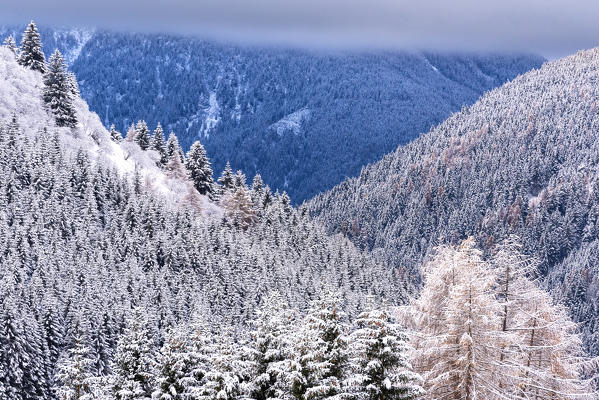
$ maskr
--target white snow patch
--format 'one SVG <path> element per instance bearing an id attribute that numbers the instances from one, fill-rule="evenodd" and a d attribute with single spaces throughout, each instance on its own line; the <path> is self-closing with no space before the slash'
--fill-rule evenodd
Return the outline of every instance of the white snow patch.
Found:
<path id="1" fill-rule="evenodd" d="M 311 110 L 307 108 L 303 108 L 290 114 L 289 114 L 270 126 L 269 128 L 275 130 L 278 135 L 281 136 L 287 132 L 291 132 L 296 135 L 300 134 L 301 132 L 302 125 L 310 119 L 311 115 Z"/>

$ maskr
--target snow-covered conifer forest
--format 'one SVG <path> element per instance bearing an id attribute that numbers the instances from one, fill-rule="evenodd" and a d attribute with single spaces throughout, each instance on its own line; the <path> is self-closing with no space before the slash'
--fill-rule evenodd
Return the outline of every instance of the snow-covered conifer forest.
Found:
<path id="1" fill-rule="evenodd" d="M 595 65 L 598 53 L 594 50 L 544 66 L 491 93 L 432 132 L 380 161 L 392 174 L 394 187 L 380 185 L 379 163 L 365 168 L 362 175 L 296 209 L 286 192 L 273 191 L 259 174 L 249 177 L 227 165 L 216 178 L 208 151 L 198 140 L 185 152 L 174 131 L 141 119 L 124 129 L 105 125 L 81 97 L 77 81 L 59 50 L 46 59 L 37 26 L 30 22 L 18 47 L 10 36 L 0 48 L 0 400 L 226 400 L 599 399 L 595 381 L 599 363 L 595 329 L 597 277 L 593 261 L 594 226 L 593 133 Z M 530 151 L 530 176 L 518 175 L 510 163 L 494 169 L 503 178 L 489 179 L 484 198 L 499 208 L 479 220 L 472 207 L 456 207 L 479 199 L 474 192 L 461 191 L 470 167 L 483 177 L 487 165 L 479 166 L 478 155 L 494 160 L 481 146 L 501 146 L 506 164 L 514 151 Z M 510 131 L 522 118 L 509 106 L 528 109 L 526 129 Z M 525 208 L 523 197 L 510 198 L 529 184 L 537 189 Z M 531 90 L 527 85 L 544 89 L 536 101 L 525 101 Z M 531 137 L 530 149 L 517 142 L 527 135 Z M 403 201 L 384 203 L 385 196 L 401 196 Z M 484 124 L 472 133 L 468 124 Z M 494 113 L 485 118 L 486 102 Z M 573 107 L 577 118 L 564 116 Z M 422 199 L 409 193 L 429 193 Z M 401 206 L 402 213 L 386 214 Z"/>

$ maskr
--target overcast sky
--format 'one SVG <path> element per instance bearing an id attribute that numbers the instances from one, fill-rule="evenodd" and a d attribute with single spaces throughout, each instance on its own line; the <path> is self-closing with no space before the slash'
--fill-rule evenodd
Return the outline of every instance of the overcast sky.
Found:
<path id="1" fill-rule="evenodd" d="M 581 49 L 599 46 L 599 0 L 311 0 L 52 0 L 3 0 L 0 9 L 0 22 L 25 24 L 32 17 L 40 24 L 93 26 L 112 29 L 148 32 L 167 32 L 197 35 L 219 39 L 266 44 L 287 44 L 304 47 L 429 49 L 455 51 L 469 50 L 535 52 L 550 58 L 560 57 Z"/>

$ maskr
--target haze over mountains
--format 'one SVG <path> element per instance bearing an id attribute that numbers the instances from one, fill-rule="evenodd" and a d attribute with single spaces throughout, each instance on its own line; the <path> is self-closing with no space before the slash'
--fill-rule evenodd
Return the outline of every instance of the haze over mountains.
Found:
<path id="1" fill-rule="evenodd" d="M 258 172 L 272 188 L 288 192 L 294 202 L 299 203 L 338 183 L 345 177 L 357 175 L 362 166 L 407 143 L 467 104 L 473 103 L 481 94 L 530 69 L 539 67 L 545 59 L 532 55 L 493 55 L 390 52 L 366 54 L 337 53 L 331 54 L 294 50 L 242 47 L 177 36 L 128 34 L 85 30 L 41 28 L 45 52 L 51 52 L 56 46 L 63 51 L 78 79 L 82 96 L 108 127 L 113 122 L 120 131 L 126 132 L 130 124 L 144 118 L 152 128 L 160 121 L 167 131 L 174 130 L 185 150 L 198 138 L 211 156 L 215 171 L 221 172 L 227 161 L 250 176 Z M 0 31 L 20 35 L 21 26 Z"/>

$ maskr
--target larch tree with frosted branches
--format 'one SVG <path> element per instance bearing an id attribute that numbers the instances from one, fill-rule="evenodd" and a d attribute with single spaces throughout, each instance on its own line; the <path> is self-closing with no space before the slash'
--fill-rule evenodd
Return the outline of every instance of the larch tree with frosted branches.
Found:
<path id="1" fill-rule="evenodd" d="M 549 294 L 538 288 L 531 278 L 534 273 L 534 261 L 521 254 L 519 246 L 513 237 L 505 241 L 490 260 L 483 260 L 481 252 L 474 247 L 474 240 L 470 237 L 457 247 L 445 246 L 438 247 L 433 258 L 423 268 L 424 285 L 419 298 L 411 304 L 410 311 L 413 318 L 413 366 L 423 376 L 428 399 L 573 399 L 598 399 L 590 380 L 583 377 L 591 376 L 597 365 L 596 360 L 587 358 L 583 352 L 580 339 L 573 324 L 562 306 L 554 304 Z"/>

